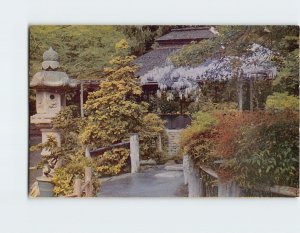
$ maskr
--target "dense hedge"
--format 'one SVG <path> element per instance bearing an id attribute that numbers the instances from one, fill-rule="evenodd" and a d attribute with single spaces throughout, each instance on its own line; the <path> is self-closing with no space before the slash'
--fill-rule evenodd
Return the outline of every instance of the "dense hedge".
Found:
<path id="1" fill-rule="evenodd" d="M 237 183 L 243 187 L 252 187 L 256 185 L 283 185 L 299 187 L 299 175 L 299 116 L 298 112 L 287 109 L 283 111 L 273 111 L 245 112 L 241 113 L 224 111 L 216 111 L 208 113 L 199 112 L 195 116 L 193 123 L 182 133 L 181 149 L 183 153 L 188 154 L 196 161 L 196 164 L 208 166 L 216 170 L 223 179 L 234 179 Z"/>

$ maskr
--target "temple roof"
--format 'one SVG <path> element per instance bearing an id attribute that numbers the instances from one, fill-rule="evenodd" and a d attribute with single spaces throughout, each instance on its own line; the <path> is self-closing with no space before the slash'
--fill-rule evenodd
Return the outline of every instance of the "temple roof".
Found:
<path id="1" fill-rule="evenodd" d="M 271 79 L 275 77 L 277 73 L 277 68 L 271 59 L 274 55 L 273 51 L 261 45 L 254 43 L 248 47 L 249 52 L 238 57 L 236 56 L 228 56 L 217 58 L 209 58 L 204 62 L 194 67 L 187 66 L 175 67 L 171 64 L 164 66 L 156 67 L 140 77 L 141 85 L 152 85 L 156 84 L 160 90 L 164 90 L 173 89 L 187 94 L 197 89 L 197 83 L 204 81 L 225 81 L 237 77 L 237 75 L 244 79 L 250 79 L 254 78 L 265 79 Z M 234 64 L 238 61 L 240 65 L 238 69 Z"/>
<path id="2" fill-rule="evenodd" d="M 208 39 L 216 36 L 219 33 L 213 27 L 203 26 L 193 28 L 191 27 L 188 28 L 172 29 L 170 33 L 156 39 L 156 41 L 159 45 L 158 47 L 143 55 L 137 58 L 134 63 L 140 66 L 136 74 L 139 76 L 141 76 L 145 74 L 149 71 L 155 68 L 163 67 L 169 64 L 169 62 L 167 59 L 172 53 L 180 49 L 184 45 L 188 44 L 193 41 L 200 41 L 204 39 Z"/>

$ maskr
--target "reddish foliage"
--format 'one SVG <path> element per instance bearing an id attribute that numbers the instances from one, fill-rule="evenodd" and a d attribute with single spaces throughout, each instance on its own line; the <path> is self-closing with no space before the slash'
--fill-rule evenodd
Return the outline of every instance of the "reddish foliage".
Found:
<path id="1" fill-rule="evenodd" d="M 249 112 L 238 113 L 234 113 L 218 114 L 217 116 L 219 120 L 219 122 L 215 129 L 218 133 L 218 136 L 216 138 L 216 145 L 215 150 L 216 154 L 226 159 L 227 158 L 234 154 L 236 148 L 235 147 L 237 139 L 239 138 L 240 132 L 241 127 L 244 127 L 250 124 L 255 122 L 255 119 L 257 119 L 259 113 L 247 113 Z"/>

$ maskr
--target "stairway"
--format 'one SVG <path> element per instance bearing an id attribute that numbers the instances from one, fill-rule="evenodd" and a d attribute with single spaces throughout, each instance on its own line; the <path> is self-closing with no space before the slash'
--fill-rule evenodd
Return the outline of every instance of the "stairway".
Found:
<path id="1" fill-rule="evenodd" d="M 182 129 L 176 129 L 170 130 L 171 129 L 167 130 L 168 140 L 168 155 L 169 157 L 173 157 L 176 156 L 179 149 L 180 136 Z"/>

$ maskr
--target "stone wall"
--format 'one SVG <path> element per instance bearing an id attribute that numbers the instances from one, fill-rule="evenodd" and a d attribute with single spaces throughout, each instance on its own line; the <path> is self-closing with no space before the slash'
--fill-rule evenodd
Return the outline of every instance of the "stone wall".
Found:
<path id="1" fill-rule="evenodd" d="M 182 129 L 178 130 L 167 130 L 168 140 L 168 153 L 169 157 L 173 157 L 176 156 L 179 149 L 180 135 Z"/>

